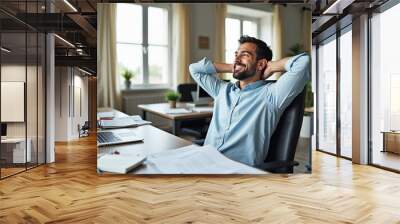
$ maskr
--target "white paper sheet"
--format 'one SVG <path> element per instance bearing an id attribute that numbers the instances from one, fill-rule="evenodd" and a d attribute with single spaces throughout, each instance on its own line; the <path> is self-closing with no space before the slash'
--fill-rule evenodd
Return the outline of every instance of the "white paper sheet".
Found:
<path id="1" fill-rule="evenodd" d="M 130 127 L 134 127 L 149 124 L 152 122 L 143 120 L 140 116 L 136 115 L 132 116 L 115 118 L 111 120 L 104 120 L 100 121 L 100 127 L 103 128 L 117 128 Z"/>
<path id="2" fill-rule="evenodd" d="M 98 112 L 97 115 L 97 119 L 108 118 L 114 118 L 115 115 L 114 112 Z"/>
<path id="3" fill-rule="evenodd" d="M 171 109 L 167 109 L 165 112 L 165 113 L 170 114 L 180 114 L 191 113 L 191 111 L 184 108 L 173 108 Z"/>
<path id="4" fill-rule="evenodd" d="M 213 107 L 195 107 L 194 106 L 193 111 L 198 112 L 213 112 Z"/>
<path id="5" fill-rule="evenodd" d="M 134 171 L 135 174 L 266 174 L 266 172 L 229 159 L 214 148 L 210 146 L 205 146 L 201 147 L 196 145 L 192 145 L 172 150 L 170 150 L 147 156 L 147 159 L 144 164 L 140 169 Z"/>

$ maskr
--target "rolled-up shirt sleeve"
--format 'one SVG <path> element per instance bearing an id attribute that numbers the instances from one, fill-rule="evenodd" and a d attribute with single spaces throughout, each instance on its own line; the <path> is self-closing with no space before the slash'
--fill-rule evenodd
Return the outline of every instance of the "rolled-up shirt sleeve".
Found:
<path id="1" fill-rule="evenodd" d="M 274 102 L 279 109 L 284 110 L 293 100 L 297 95 L 301 93 L 304 88 L 306 83 L 309 79 L 310 73 L 310 58 L 308 54 L 302 53 L 291 58 L 286 62 L 285 67 L 286 72 L 278 79 L 276 83 L 272 84 L 271 89 L 271 96 Z"/>
<path id="2" fill-rule="evenodd" d="M 222 85 L 224 85 L 225 82 L 216 77 L 216 70 L 213 64 L 208 58 L 204 57 L 203 59 L 195 63 L 189 65 L 189 70 L 192 77 L 200 87 L 202 87 L 208 94 L 214 98 L 216 98 L 218 95 Z"/>

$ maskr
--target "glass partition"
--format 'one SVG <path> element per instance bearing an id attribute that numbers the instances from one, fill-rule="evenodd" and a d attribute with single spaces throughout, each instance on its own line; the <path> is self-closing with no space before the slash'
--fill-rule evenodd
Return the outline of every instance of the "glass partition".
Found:
<path id="1" fill-rule="evenodd" d="M 29 169 L 45 162 L 45 94 L 46 90 L 45 79 L 45 64 L 46 57 L 45 46 L 46 42 L 45 35 L 29 25 L 17 20 L 12 16 L 0 12 L 0 38 L 1 54 L 0 61 L 1 103 L 0 108 L 1 132 L 0 157 L 0 179 Z M 19 2 L 18 6 L 21 12 L 35 13 L 39 13 L 43 11 L 44 1 L 29 2 Z M 5 5 L 1 2 L 0 7 Z"/>
<path id="2" fill-rule="evenodd" d="M 27 159 L 29 161 L 31 151 L 25 149 L 28 147 L 26 137 L 27 130 L 26 119 L 26 91 L 27 87 L 26 82 L 27 69 L 26 62 L 27 58 L 26 37 L 26 32 L 16 32 L 4 33 L 1 34 L 1 46 L 3 50 L 1 50 L 1 121 L 4 127 L 1 143 L 1 176 L 5 177 L 25 170 Z"/>

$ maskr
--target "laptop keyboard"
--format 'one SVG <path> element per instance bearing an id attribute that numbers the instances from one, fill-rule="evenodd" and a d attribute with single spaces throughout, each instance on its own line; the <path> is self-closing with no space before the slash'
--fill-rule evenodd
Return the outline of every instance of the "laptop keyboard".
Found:
<path id="1" fill-rule="evenodd" d="M 97 142 L 100 143 L 104 143 L 117 142 L 122 140 L 113 133 L 111 132 L 98 132 L 97 135 Z"/>

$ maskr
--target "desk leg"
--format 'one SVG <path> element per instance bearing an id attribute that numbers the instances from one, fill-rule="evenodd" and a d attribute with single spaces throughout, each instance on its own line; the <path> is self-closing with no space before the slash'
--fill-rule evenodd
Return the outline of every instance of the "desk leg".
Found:
<path id="1" fill-rule="evenodd" d="M 146 120 L 146 111 L 144 110 L 142 110 L 142 119 L 145 120 Z"/>
<path id="2" fill-rule="evenodd" d="M 172 133 L 173 135 L 178 136 L 179 132 L 180 125 L 180 121 L 174 120 L 173 119 L 172 129 Z"/>

